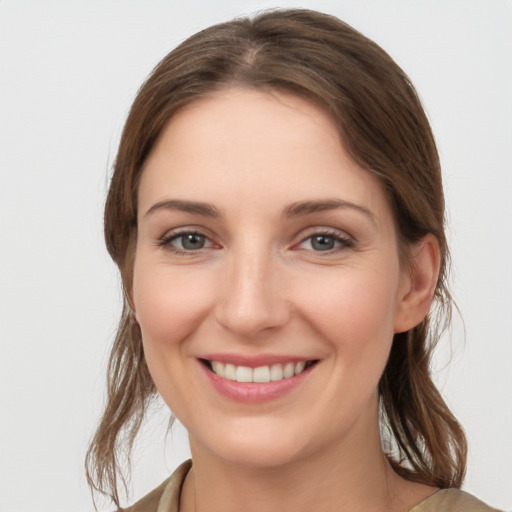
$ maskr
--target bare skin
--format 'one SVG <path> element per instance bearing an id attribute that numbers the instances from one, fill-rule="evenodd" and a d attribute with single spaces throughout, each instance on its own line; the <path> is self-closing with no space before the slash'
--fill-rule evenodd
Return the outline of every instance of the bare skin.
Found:
<path id="1" fill-rule="evenodd" d="M 382 453 L 378 431 L 368 438 L 357 440 L 350 450 L 345 449 L 344 457 L 340 458 L 338 451 L 330 447 L 325 454 L 318 454 L 316 460 L 308 459 L 291 467 L 279 467 L 268 469 L 234 468 L 228 463 L 219 463 L 215 460 L 208 460 L 198 457 L 199 464 L 195 464 L 186 477 L 181 495 L 180 512 L 233 512 L 241 510 L 249 512 L 305 512 L 313 510 L 321 512 L 337 512 L 341 510 L 352 512 L 406 512 L 436 492 L 437 488 L 407 481 L 395 473 Z M 367 450 L 367 456 L 363 458 L 355 447 L 364 444 L 363 454 Z M 367 445 L 371 445 L 376 456 L 369 454 Z M 374 443 L 368 443 L 370 437 Z"/>
<path id="2" fill-rule="evenodd" d="M 434 237 L 428 235 L 410 250 L 412 263 L 404 269 L 400 260 L 394 217 L 379 179 L 353 163 L 341 143 L 335 124 L 321 109 L 293 95 L 232 88 L 192 103 L 172 119 L 147 160 L 139 189 L 138 235 L 134 269 L 133 302 L 143 338 L 146 361 L 159 393 L 188 430 L 194 466 L 182 490 L 181 512 L 384 512 L 404 512 L 434 493 L 437 489 L 406 481 L 393 472 L 383 453 L 379 433 L 377 387 L 388 358 L 394 334 L 409 330 L 423 319 L 429 309 L 439 270 L 439 249 Z M 288 388 L 284 375 L 269 384 L 262 381 L 235 381 L 216 371 L 213 363 L 229 364 L 268 369 L 276 361 L 309 361 L 308 370 L 295 370 L 293 387 Z"/>

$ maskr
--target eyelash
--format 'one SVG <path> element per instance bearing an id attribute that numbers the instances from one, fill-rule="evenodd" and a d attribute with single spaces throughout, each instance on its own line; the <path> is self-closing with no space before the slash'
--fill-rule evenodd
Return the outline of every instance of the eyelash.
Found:
<path id="1" fill-rule="evenodd" d="M 355 243 L 354 240 L 346 235 L 341 235 L 339 232 L 331 230 L 319 230 L 321 231 L 316 231 L 303 238 L 300 243 L 295 246 L 300 246 L 310 239 L 310 245 L 314 238 L 324 237 L 326 238 L 333 239 L 335 244 L 337 243 L 338 247 L 323 251 L 312 251 L 316 253 L 332 254 L 340 250 L 349 248 L 354 247 Z"/>
<path id="2" fill-rule="evenodd" d="M 172 244 L 173 241 L 177 240 L 186 236 L 198 236 L 203 238 L 211 244 L 214 245 L 207 236 L 201 232 L 196 230 L 182 230 L 174 232 L 164 235 L 159 241 L 157 245 L 165 249 L 166 250 L 178 255 L 192 255 L 198 252 L 203 248 L 196 250 L 184 250 L 180 249 Z"/>
<path id="3" fill-rule="evenodd" d="M 214 243 L 202 232 L 195 230 L 181 230 L 164 235 L 158 242 L 157 245 L 177 255 L 193 255 L 208 247 L 202 247 L 196 250 L 186 250 L 180 249 L 171 243 L 186 236 L 198 236 L 205 239 L 211 246 Z M 312 249 L 304 249 L 317 253 L 332 254 L 340 250 L 353 247 L 355 243 L 353 239 L 336 231 L 328 230 L 319 230 L 312 233 L 305 237 L 297 244 L 293 248 L 298 248 L 308 240 L 312 242 L 315 237 L 319 238 L 324 237 L 329 239 L 333 239 L 338 246 L 324 251 L 316 251 Z"/>

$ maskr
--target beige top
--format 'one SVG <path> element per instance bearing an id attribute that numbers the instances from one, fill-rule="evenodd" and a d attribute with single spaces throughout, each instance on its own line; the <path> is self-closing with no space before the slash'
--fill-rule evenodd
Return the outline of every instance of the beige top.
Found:
<path id="1" fill-rule="evenodd" d="M 179 466 L 172 475 L 159 486 L 139 501 L 127 509 L 121 509 L 125 512 L 179 512 L 179 502 L 182 486 L 185 478 L 192 464 L 189 459 Z M 456 489 L 444 489 L 437 492 L 413 508 L 408 512 L 501 512 L 496 509 L 491 508 L 473 496 L 463 491 Z"/>

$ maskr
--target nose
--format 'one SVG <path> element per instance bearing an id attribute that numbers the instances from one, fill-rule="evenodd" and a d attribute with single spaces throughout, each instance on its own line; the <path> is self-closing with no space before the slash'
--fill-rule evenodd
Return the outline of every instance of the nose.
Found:
<path id="1" fill-rule="evenodd" d="M 251 340 L 261 337 L 282 327 L 289 321 L 291 313 L 290 304 L 287 299 L 283 273 L 270 254 L 261 251 L 249 253 L 241 251 L 230 259 L 226 272 L 223 277 L 222 296 L 216 307 L 216 321 L 227 330 L 241 338 Z"/>

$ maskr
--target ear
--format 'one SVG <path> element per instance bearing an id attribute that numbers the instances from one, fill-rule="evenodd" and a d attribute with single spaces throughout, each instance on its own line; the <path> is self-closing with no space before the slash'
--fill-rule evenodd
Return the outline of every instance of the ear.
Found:
<path id="1" fill-rule="evenodd" d="M 410 261 L 408 266 L 404 269 L 399 294 L 399 299 L 395 317 L 394 332 L 396 333 L 408 331 L 420 323 L 429 312 L 438 279 L 440 267 L 440 253 L 439 244 L 434 234 L 427 234 L 417 243 L 410 247 Z"/>

